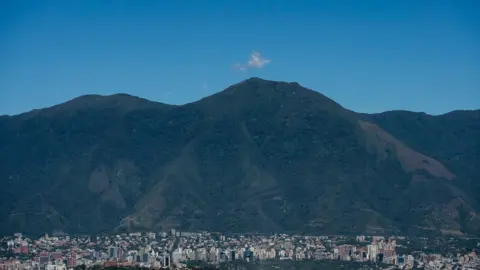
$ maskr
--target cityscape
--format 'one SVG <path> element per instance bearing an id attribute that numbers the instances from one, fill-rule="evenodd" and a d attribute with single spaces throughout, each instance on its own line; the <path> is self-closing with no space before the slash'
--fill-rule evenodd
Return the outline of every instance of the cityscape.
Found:
<path id="1" fill-rule="evenodd" d="M 1 238 L 0 270 L 34 269 L 45 270 L 59 270 L 79 268 L 136 267 L 162 269 L 194 269 L 194 267 L 208 266 L 212 269 L 256 269 L 258 268 L 241 268 L 241 266 L 274 265 L 278 262 L 309 262 L 309 266 L 302 269 L 311 269 L 314 262 L 335 263 L 343 267 L 343 263 L 350 263 L 348 268 L 331 268 L 335 269 L 351 269 L 350 267 L 373 269 L 480 269 L 480 259 L 477 255 L 480 251 L 480 239 L 440 237 L 432 238 L 393 236 L 318 236 L 275 234 L 269 235 L 247 234 L 225 234 L 210 232 L 188 232 L 172 230 L 165 232 L 142 232 L 115 234 L 107 234 L 95 236 L 70 236 L 61 232 L 56 232 L 51 236 L 47 234 L 37 239 L 27 237 L 21 233 Z"/>

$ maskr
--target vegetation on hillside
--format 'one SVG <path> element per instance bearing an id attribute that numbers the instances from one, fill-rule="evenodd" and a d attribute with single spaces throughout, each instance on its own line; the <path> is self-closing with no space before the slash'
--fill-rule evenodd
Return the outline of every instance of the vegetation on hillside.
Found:
<path id="1" fill-rule="evenodd" d="M 480 152 L 478 111 L 453 113 L 434 117 L 404 112 L 392 112 L 376 115 L 361 115 L 347 110 L 321 94 L 294 83 L 275 82 L 252 78 L 202 100 L 182 106 L 171 106 L 122 95 L 105 97 L 87 96 L 67 103 L 17 116 L 0 117 L 0 178 L 3 188 L 0 192 L 0 231 L 4 233 L 16 232 L 41 233 L 58 229 L 68 232 L 91 233 L 114 230 L 159 230 L 172 227 L 188 230 L 207 230 L 237 232 L 266 232 L 279 231 L 314 233 L 440 233 L 480 233 L 480 222 L 477 214 L 480 207 L 478 159 Z"/>

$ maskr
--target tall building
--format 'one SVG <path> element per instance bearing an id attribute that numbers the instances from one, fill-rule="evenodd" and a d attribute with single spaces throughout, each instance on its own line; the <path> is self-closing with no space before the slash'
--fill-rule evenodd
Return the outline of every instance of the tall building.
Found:
<path id="1" fill-rule="evenodd" d="M 140 264 L 142 261 L 141 255 L 140 254 L 136 254 L 135 257 L 135 262 L 136 264 Z"/>
<path id="2" fill-rule="evenodd" d="M 119 256 L 119 251 L 118 247 L 110 246 L 108 249 L 109 258 L 112 259 L 117 259 Z"/>
<path id="3" fill-rule="evenodd" d="M 166 252 L 165 252 L 162 257 L 163 257 L 163 267 L 169 267 L 170 265 L 170 255 Z"/>
<path id="4" fill-rule="evenodd" d="M 142 255 L 142 263 L 147 264 L 149 261 L 149 254 L 146 252 L 145 251 Z"/>
<path id="5" fill-rule="evenodd" d="M 377 255 L 379 250 L 378 251 L 378 246 L 375 244 L 370 244 L 372 245 L 368 245 L 367 248 L 368 259 L 372 261 L 375 261 L 377 259 Z"/>
<path id="6" fill-rule="evenodd" d="M 42 252 L 40 255 L 39 260 L 39 264 L 40 266 L 44 266 L 49 263 L 50 259 L 50 254 L 47 252 Z"/>
<path id="7" fill-rule="evenodd" d="M 75 267 L 77 266 L 77 261 L 76 252 L 74 251 L 72 251 L 70 255 L 71 259 L 71 262 L 74 268 Z"/>
<path id="8" fill-rule="evenodd" d="M 76 258 L 76 254 L 72 254 L 70 258 L 67 261 L 67 267 L 70 268 L 75 268 L 77 265 Z"/>

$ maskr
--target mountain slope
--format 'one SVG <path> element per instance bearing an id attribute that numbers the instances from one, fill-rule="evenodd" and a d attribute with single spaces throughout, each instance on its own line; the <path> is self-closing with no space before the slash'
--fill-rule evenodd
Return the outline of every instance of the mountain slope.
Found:
<path id="1" fill-rule="evenodd" d="M 472 111 L 455 111 L 445 114 L 437 116 L 433 116 L 422 113 L 416 113 L 404 111 L 392 111 L 383 113 L 363 116 L 368 120 L 376 123 L 395 136 L 401 139 L 406 143 L 421 152 L 440 161 L 459 177 L 452 184 L 465 193 L 467 197 L 472 198 L 467 203 L 474 205 L 474 209 L 479 209 L 480 195 L 480 165 L 480 122 L 480 110 L 474 110 Z M 476 213 L 470 209 L 465 215 L 471 220 L 477 220 L 478 218 Z M 474 226 L 477 231 L 479 226 Z"/>
<path id="2" fill-rule="evenodd" d="M 480 233 L 476 215 L 480 198 L 470 191 L 476 171 L 465 174 L 461 168 L 473 168 L 478 156 L 478 142 L 471 138 L 460 151 L 472 148 L 459 167 L 451 165 L 441 154 L 422 147 L 414 137 L 403 133 L 381 115 L 361 115 L 347 110 L 325 96 L 294 83 L 275 82 L 252 78 L 199 101 L 181 106 L 170 106 L 125 96 L 95 97 L 96 102 L 72 102 L 45 109 L 41 113 L 0 118 L 0 159 L 0 178 L 5 188 L 1 191 L 0 232 L 19 230 L 33 233 L 58 229 L 75 232 L 95 232 L 114 229 L 158 229 L 174 227 L 191 230 L 204 229 L 227 231 L 285 231 L 329 233 L 362 232 L 390 232 L 413 233 L 420 229 Z M 470 124 L 457 124 L 464 137 L 475 135 Z M 468 114 L 455 116 L 462 119 L 472 117 Z"/>

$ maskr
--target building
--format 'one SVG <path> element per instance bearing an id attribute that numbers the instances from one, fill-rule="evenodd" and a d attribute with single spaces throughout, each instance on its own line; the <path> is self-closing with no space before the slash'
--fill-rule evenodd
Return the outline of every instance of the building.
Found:
<path id="1" fill-rule="evenodd" d="M 108 249 L 109 258 L 112 259 L 117 259 L 119 256 L 119 251 L 118 247 L 110 246 Z"/>
<path id="2" fill-rule="evenodd" d="M 162 257 L 163 261 L 163 264 L 162 262 L 163 267 L 169 267 L 170 265 L 170 255 L 168 253 L 164 253 Z"/>
<path id="3" fill-rule="evenodd" d="M 245 261 L 246 260 L 248 262 L 252 261 L 254 257 L 254 255 L 252 251 L 248 249 L 246 251 L 245 249 L 243 256 Z"/>
<path id="4" fill-rule="evenodd" d="M 67 261 L 67 267 L 69 268 L 73 268 L 77 266 L 77 260 L 75 251 L 71 251 L 70 255 Z"/>
<path id="5" fill-rule="evenodd" d="M 145 251 L 142 255 L 142 263 L 147 264 L 149 261 L 149 254 L 146 252 Z"/>
<path id="6" fill-rule="evenodd" d="M 50 261 L 50 254 L 47 252 L 44 252 L 40 253 L 39 261 L 39 265 L 42 266 L 43 266 L 47 265 Z"/>
<path id="7" fill-rule="evenodd" d="M 136 254 L 135 257 L 135 262 L 136 264 L 140 264 L 142 261 L 141 255 L 140 254 Z"/>
<path id="8" fill-rule="evenodd" d="M 173 252 L 172 253 L 172 263 L 174 264 L 178 264 L 180 261 L 182 257 L 182 249 L 180 248 L 178 249 Z"/>

